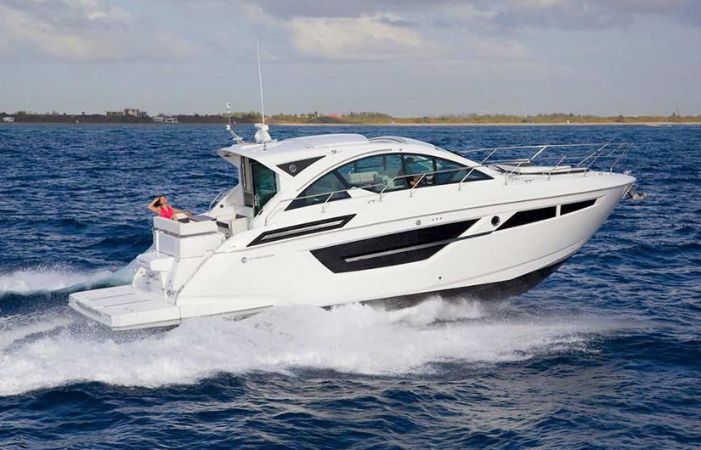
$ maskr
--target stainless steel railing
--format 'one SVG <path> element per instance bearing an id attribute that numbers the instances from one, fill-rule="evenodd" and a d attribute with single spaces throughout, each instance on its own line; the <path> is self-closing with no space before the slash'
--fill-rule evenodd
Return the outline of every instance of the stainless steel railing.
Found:
<path id="1" fill-rule="evenodd" d="M 524 164 L 531 165 L 535 160 L 542 161 L 560 159 L 564 162 L 570 160 L 578 160 L 574 167 L 591 169 L 596 161 L 603 159 L 614 159 L 607 170 L 612 171 L 622 158 L 626 157 L 632 148 L 632 143 L 612 143 L 563 144 L 528 145 L 524 146 L 506 146 L 502 147 L 473 149 L 460 153 L 466 157 L 483 153 L 488 153 L 486 157 L 481 160 L 481 164 L 495 165 L 501 163 L 519 161 L 518 167 Z M 492 157 L 499 151 L 503 153 L 530 153 L 519 158 L 513 157 L 506 159 L 497 160 Z M 569 151 L 569 155 L 565 154 L 560 157 L 554 157 L 543 156 L 547 151 L 551 153 L 561 150 Z"/>
<path id="2" fill-rule="evenodd" d="M 212 200 L 207 209 L 207 211 L 211 211 L 213 207 L 214 207 L 223 199 L 228 195 L 231 190 L 232 189 L 225 189 L 221 191 L 220 191 L 218 195 Z"/>
<path id="3" fill-rule="evenodd" d="M 406 179 L 419 177 L 409 189 L 409 197 L 413 197 L 415 189 L 428 177 L 453 172 L 467 171 L 460 181 L 445 184 L 457 184 L 458 191 L 462 191 L 463 184 L 467 182 L 474 171 L 483 167 L 493 169 L 503 174 L 505 184 L 519 176 L 546 176 L 549 181 L 553 173 L 580 173 L 584 176 L 594 169 L 595 163 L 605 160 L 613 160 L 609 165 L 604 165 L 602 171 L 612 172 L 621 161 L 627 157 L 632 148 L 632 143 L 587 143 L 585 144 L 552 144 L 496 147 L 472 149 L 458 153 L 464 157 L 481 162 L 457 168 L 397 175 L 381 183 L 374 183 L 338 190 L 281 200 L 265 219 L 265 226 L 281 210 L 286 209 L 293 201 L 326 196 L 321 205 L 321 213 L 325 212 L 327 203 L 337 194 L 357 190 L 373 192 L 373 196 L 378 195 L 377 200 L 381 202 L 386 192 L 396 190 L 406 190 L 407 187 L 393 189 L 396 181 Z M 529 173 L 521 173 L 521 169 L 534 166 L 536 162 L 543 172 Z M 502 159 L 496 159 L 494 155 L 505 154 L 509 156 Z M 482 158 L 470 158 L 481 153 L 487 155 Z M 549 155 L 558 151 L 567 152 L 561 155 Z M 554 165 L 541 165 L 556 160 Z M 380 187 L 379 193 L 373 190 Z"/>

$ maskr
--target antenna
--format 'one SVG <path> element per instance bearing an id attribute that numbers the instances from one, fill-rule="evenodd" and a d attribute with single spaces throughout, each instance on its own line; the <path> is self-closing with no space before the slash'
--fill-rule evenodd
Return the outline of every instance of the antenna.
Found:
<path id="1" fill-rule="evenodd" d="M 232 126 L 231 115 L 231 107 L 229 102 L 226 103 L 226 108 L 228 119 L 228 124 L 226 125 L 226 129 L 232 136 L 235 141 L 239 144 L 243 144 L 244 142 L 242 138 L 237 134 L 234 131 Z"/>
<path id="2" fill-rule="evenodd" d="M 261 65 L 260 48 L 259 41 L 257 38 L 256 42 L 257 46 L 257 55 L 258 67 L 259 83 L 261 106 L 261 123 L 254 124 L 257 130 L 255 134 L 255 139 L 257 143 L 263 143 L 265 148 L 265 144 L 273 139 L 268 132 L 269 128 L 265 123 L 264 102 L 263 92 L 262 75 Z"/>
<path id="3" fill-rule="evenodd" d="M 263 91 L 262 76 L 261 63 L 260 50 L 259 41 L 257 38 L 256 42 L 257 46 L 257 59 L 258 65 L 259 87 L 260 91 L 261 111 L 261 124 L 265 124 L 264 100 Z"/>

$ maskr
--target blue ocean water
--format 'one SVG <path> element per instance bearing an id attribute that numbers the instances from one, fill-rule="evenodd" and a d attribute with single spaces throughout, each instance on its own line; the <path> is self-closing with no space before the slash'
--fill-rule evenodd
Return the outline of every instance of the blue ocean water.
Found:
<path id="1" fill-rule="evenodd" d="M 374 307 L 353 305 L 328 311 L 302 306 L 277 309 L 239 322 L 210 318 L 193 320 L 169 332 L 113 334 L 76 316 L 66 305 L 70 291 L 119 283 L 126 278 L 125 266 L 150 245 L 150 216 L 144 205 L 157 193 L 168 193 L 174 205 L 196 211 L 205 209 L 213 197 L 233 182 L 233 171 L 213 153 L 231 141 L 220 126 L 13 125 L 0 128 L 0 448 L 403 448 L 699 448 L 701 440 L 701 126 L 506 127 L 272 127 L 276 138 L 332 132 L 359 132 L 371 136 L 394 134 L 425 140 L 454 150 L 510 144 L 627 141 L 637 144 L 626 164 L 648 196 L 644 202 L 623 202 L 589 243 L 536 289 L 503 303 L 449 302 L 436 298 L 412 308 L 388 312 Z M 250 140 L 253 129 L 239 130 Z"/>

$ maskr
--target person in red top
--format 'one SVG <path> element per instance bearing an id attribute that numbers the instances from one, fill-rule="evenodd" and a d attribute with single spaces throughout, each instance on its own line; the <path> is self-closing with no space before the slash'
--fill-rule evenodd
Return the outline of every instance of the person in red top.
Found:
<path id="1" fill-rule="evenodd" d="M 157 215 L 164 218 L 173 220 L 177 220 L 176 214 L 184 214 L 189 217 L 192 216 L 190 212 L 173 207 L 168 203 L 168 198 L 164 195 L 159 195 L 152 200 L 148 206 L 147 204 L 148 209 Z"/>

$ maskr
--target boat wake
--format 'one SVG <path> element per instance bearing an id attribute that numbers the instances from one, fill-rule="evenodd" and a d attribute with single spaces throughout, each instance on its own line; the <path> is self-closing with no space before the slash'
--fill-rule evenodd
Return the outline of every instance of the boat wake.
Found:
<path id="1" fill-rule="evenodd" d="M 40 292 L 48 292 L 68 290 L 73 291 L 104 285 L 128 283 L 132 275 L 133 262 L 125 267 L 117 271 L 101 270 L 88 271 L 75 269 L 65 265 L 42 266 L 20 269 L 10 272 L 0 274 L 0 298 L 7 294 L 27 295 Z"/>
<path id="2" fill-rule="evenodd" d="M 302 306 L 280 307 L 238 322 L 219 317 L 193 319 L 168 332 L 133 334 L 126 338 L 87 322 L 65 309 L 27 315 L 0 318 L 0 396 L 20 394 L 28 391 L 79 382 L 100 382 L 114 385 L 152 387 L 176 384 L 189 384 L 219 373 L 273 372 L 295 375 L 300 369 L 329 370 L 347 373 L 387 376 L 407 374 L 429 374 L 441 370 L 441 363 L 488 364 L 517 361 L 566 352 L 592 352 L 592 339 L 623 327 L 621 321 L 592 317 L 542 317 L 515 313 L 509 304 L 491 305 L 470 301 L 450 302 L 437 298 L 403 310 L 387 311 L 373 306 L 354 304 L 328 310 Z"/>

